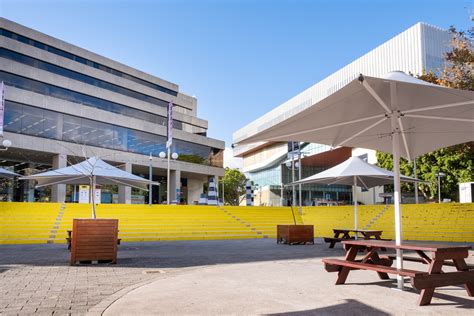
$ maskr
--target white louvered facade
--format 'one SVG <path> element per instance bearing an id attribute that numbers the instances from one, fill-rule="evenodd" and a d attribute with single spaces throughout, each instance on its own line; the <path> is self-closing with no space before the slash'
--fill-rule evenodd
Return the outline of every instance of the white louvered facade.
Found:
<path id="1" fill-rule="evenodd" d="M 443 61 L 443 54 L 448 51 L 451 37 L 449 32 L 440 28 L 422 23 L 418 23 L 396 36 L 309 88 L 237 131 L 233 135 L 233 143 L 237 142 L 280 122 L 325 98 L 339 89 L 361 74 L 372 76 L 382 76 L 391 71 L 400 70 L 407 73 L 420 74 L 424 71 L 436 71 L 442 67 Z M 237 146 L 234 150 L 234 155 L 241 156 L 256 146 Z"/>

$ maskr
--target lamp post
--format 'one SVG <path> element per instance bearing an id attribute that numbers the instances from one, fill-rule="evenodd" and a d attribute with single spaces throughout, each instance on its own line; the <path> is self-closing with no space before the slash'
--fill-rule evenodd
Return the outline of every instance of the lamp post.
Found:
<path id="1" fill-rule="evenodd" d="M 295 169 L 299 169 L 300 165 L 298 161 L 293 161 L 293 160 L 291 161 L 287 161 L 286 164 L 287 168 L 291 170 L 292 170 L 292 201 L 291 205 L 294 206 L 295 206 L 296 196 L 295 183 L 294 185 L 295 179 Z"/>
<path id="2" fill-rule="evenodd" d="M 438 202 L 441 203 L 441 178 L 445 176 L 445 173 L 441 172 L 438 172 L 437 176 L 438 178 Z"/>
<path id="3" fill-rule="evenodd" d="M 152 204 L 152 154 L 150 151 L 149 162 L 149 196 L 149 206 L 153 205 Z"/>
<path id="4" fill-rule="evenodd" d="M 225 188 L 225 187 L 223 179 L 222 180 L 222 202 L 224 207 L 225 205 L 225 194 L 224 196 L 225 190 L 224 192 Z"/>
<path id="5" fill-rule="evenodd" d="M 300 146 L 298 146 L 298 180 L 301 180 L 302 178 L 302 170 L 301 157 L 301 153 Z M 299 214 L 301 217 L 302 213 L 302 192 L 301 183 L 298 184 L 299 198 Z"/>
<path id="6" fill-rule="evenodd" d="M 175 160 L 180 156 L 175 152 L 174 152 L 171 154 L 170 155 L 171 149 L 168 147 L 167 153 L 163 152 L 161 152 L 159 153 L 159 157 L 163 159 L 166 157 L 167 159 L 167 203 L 169 206 L 170 202 L 170 159 L 171 157 L 174 161 Z"/>
<path id="7" fill-rule="evenodd" d="M 5 138 L 2 142 L 2 144 L 4 148 L 0 148 L 0 151 L 4 151 L 8 150 L 9 147 L 11 147 L 12 143 L 10 140 L 6 139 Z"/>

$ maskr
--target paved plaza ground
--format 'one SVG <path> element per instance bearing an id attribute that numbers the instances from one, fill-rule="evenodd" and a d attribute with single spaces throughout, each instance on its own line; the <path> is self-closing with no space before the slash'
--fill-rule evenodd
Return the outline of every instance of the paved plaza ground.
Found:
<path id="1" fill-rule="evenodd" d="M 118 265 L 85 265 L 73 267 L 68 266 L 69 253 L 65 245 L 0 245 L 0 314 L 97 314 L 114 315 L 143 314 L 289 314 L 347 315 L 378 314 L 470 314 L 474 309 L 474 301 L 462 287 L 445 287 L 436 291 L 431 306 L 417 307 L 418 294 L 413 291 L 397 291 L 393 280 L 381 281 L 373 271 L 352 271 L 346 285 L 334 286 L 336 274 L 326 272 L 321 262 L 323 257 L 341 257 L 345 254 L 342 248 L 330 249 L 324 244 L 300 246 L 277 245 L 273 239 L 253 240 L 153 242 L 147 243 L 125 243 L 119 247 Z M 405 263 L 408 268 L 424 269 L 415 263 Z M 474 252 L 470 252 L 468 262 L 474 263 Z"/>

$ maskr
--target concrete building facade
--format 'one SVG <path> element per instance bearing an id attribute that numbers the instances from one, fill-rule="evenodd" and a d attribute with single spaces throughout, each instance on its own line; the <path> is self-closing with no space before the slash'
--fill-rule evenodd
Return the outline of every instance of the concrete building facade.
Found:
<path id="1" fill-rule="evenodd" d="M 208 121 L 197 117 L 197 99 L 180 92 L 177 85 L 5 19 L 0 18 L 0 79 L 5 85 L 4 138 L 12 141 L 12 147 L 0 153 L 0 165 L 18 173 L 26 175 L 51 168 L 55 169 L 72 164 L 93 155 L 135 174 L 148 178 L 149 174 L 150 154 L 154 180 L 162 184 L 159 189 L 155 189 L 151 198 L 154 203 L 162 203 L 166 196 L 166 181 L 171 181 L 170 200 L 176 200 L 176 188 L 180 189 L 182 199 L 189 204 L 198 201 L 204 185 L 210 177 L 218 177 L 224 174 L 223 161 L 224 142 L 207 137 Z M 61 202 L 74 200 L 77 189 L 67 185 L 56 185 L 50 188 L 35 190 L 33 184 L 20 181 L 3 190 L 9 199 L 21 201 L 47 200 Z M 158 157 L 160 152 L 165 151 L 167 128 L 167 108 L 170 101 L 174 103 L 172 152 L 178 153 L 179 157 L 176 161 L 171 161 L 171 179 L 166 179 L 166 161 Z M 128 187 L 103 188 L 110 193 L 110 203 L 114 194 L 120 203 L 142 202 L 147 193 L 137 192 Z"/>
<path id="2" fill-rule="evenodd" d="M 418 23 L 411 27 L 307 89 L 240 129 L 233 134 L 233 142 L 237 143 L 282 121 L 317 103 L 341 88 L 361 74 L 378 77 L 383 76 L 389 72 L 399 70 L 416 75 L 431 71 L 437 72 L 443 66 L 443 54 L 449 50 L 451 37 L 447 31 L 437 27 L 422 23 Z M 276 205 L 279 199 L 280 203 L 287 203 L 292 194 L 292 187 L 285 186 L 292 180 L 291 171 L 287 168 L 289 147 L 286 143 L 273 143 L 261 142 L 256 144 L 239 146 L 234 147 L 234 155 L 243 158 L 244 167 L 243 172 L 255 183 L 259 185 L 256 196 L 270 196 L 267 200 L 261 199 L 261 204 Z M 303 178 L 324 170 L 333 166 L 345 160 L 351 156 L 362 156 L 372 163 L 376 162 L 375 152 L 369 150 L 357 148 L 338 148 L 334 149 L 324 145 L 316 144 L 300 144 L 303 158 L 301 162 Z M 303 190 L 302 204 L 310 204 L 316 199 L 342 200 L 346 202 L 351 202 L 351 188 L 342 186 L 304 185 Z M 362 192 L 358 195 L 363 203 L 373 203 L 383 201 L 379 196 L 382 188 L 376 188 L 367 192 Z M 299 179 L 297 170 L 295 179 Z"/>

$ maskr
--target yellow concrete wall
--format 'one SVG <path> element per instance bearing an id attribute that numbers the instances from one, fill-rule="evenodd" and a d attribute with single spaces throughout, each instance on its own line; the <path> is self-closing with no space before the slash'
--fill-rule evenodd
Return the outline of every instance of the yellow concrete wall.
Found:
<path id="1" fill-rule="evenodd" d="M 275 238 L 277 224 L 293 224 L 293 216 L 289 207 L 232 207 L 153 205 L 102 204 L 97 206 L 97 218 L 119 218 L 119 236 L 124 241 L 196 240 L 215 239 Z M 0 204 L 0 244 L 64 243 L 73 218 L 91 218 L 90 205 L 78 204 L 36 203 L 17 203 L 5 202 Z M 449 203 L 451 204 L 438 204 L 402 205 L 403 221 L 403 240 L 420 240 L 474 242 L 474 204 Z M 332 236 L 332 228 L 352 228 L 354 224 L 353 206 L 323 207 L 304 207 L 302 217 L 295 208 L 295 219 L 298 224 L 313 224 L 315 228 L 315 237 Z M 384 211 L 385 205 L 359 205 L 359 228 L 363 228 L 370 224 L 370 229 L 381 229 L 385 238 L 394 238 L 394 224 L 393 205 Z M 382 216 L 374 221 L 377 215 Z"/>

